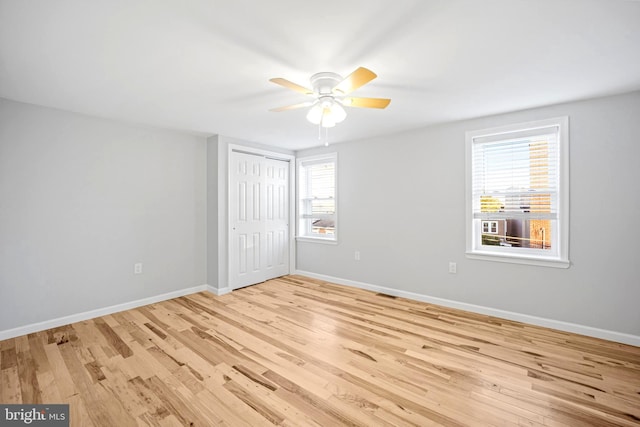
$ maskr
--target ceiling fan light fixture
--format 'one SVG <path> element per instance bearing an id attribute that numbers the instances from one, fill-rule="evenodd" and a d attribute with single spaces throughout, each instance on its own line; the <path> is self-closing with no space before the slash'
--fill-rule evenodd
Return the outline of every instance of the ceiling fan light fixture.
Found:
<path id="1" fill-rule="evenodd" d="M 340 103 L 336 102 L 332 97 L 326 96 L 328 97 L 322 97 L 307 113 L 306 117 L 308 121 L 316 125 L 320 125 L 323 127 L 332 127 L 346 119 L 346 112 Z"/>
<path id="2" fill-rule="evenodd" d="M 312 123 L 316 125 L 320 124 L 323 114 L 323 108 L 319 103 L 315 103 L 309 110 L 306 116 L 307 120 Z"/>
<path id="3" fill-rule="evenodd" d="M 339 123 L 345 120 L 346 116 L 347 115 L 345 110 L 342 105 L 338 102 L 334 102 L 330 109 L 330 114 L 332 118 L 335 123 Z"/>
<path id="4" fill-rule="evenodd" d="M 322 121 L 320 125 L 323 128 L 328 128 L 335 127 L 336 123 L 335 121 L 332 121 L 330 117 L 325 117 L 327 116 L 323 117 Z"/>

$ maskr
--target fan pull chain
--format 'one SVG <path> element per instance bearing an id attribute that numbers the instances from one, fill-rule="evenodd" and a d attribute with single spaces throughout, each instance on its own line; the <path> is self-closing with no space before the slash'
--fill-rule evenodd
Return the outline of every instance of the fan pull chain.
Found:
<path id="1" fill-rule="evenodd" d="M 323 139 L 322 130 L 323 128 L 322 123 L 322 119 L 318 126 L 318 138 L 321 142 Z M 328 146 L 329 145 L 328 140 L 328 127 L 325 127 L 324 142 L 324 146 Z"/>

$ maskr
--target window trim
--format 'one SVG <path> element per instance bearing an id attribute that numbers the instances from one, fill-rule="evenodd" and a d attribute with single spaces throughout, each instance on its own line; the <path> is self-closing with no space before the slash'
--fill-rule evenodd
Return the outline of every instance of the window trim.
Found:
<path id="1" fill-rule="evenodd" d="M 296 158 L 296 241 L 316 243 L 327 244 L 337 244 L 339 231 L 338 212 L 338 155 L 336 151 L 328 153 Z M 300 235 L 301 221 L 302 213 L 300 212 L 301 200 L 300 178 L 302 174 L 300 172 L 303 163 L 308 162 L 317 162 L 326 161 L 333 161 L 334 165 L 334 177 L 335 181 L 334 198 L 335 202 L 334 217 L 334 234 L 327 237 L 304 235 Z"/>
<path id="2" fill-rule="evenodd" d="M 560 268 L 566 268 L 570 267 L 569 252 L 569 120 L 567 116 L 533 121 L 466 132 L 465 136 L 466 205 L 466 258 Z M 518 254 L 506 248 L 479 249 L 474 246 L 473 190 L 472 161 L 474 140 L 490 137 L 498 137 L 502 135 L 513 134 L 553 126 L 558 126 L 559 174 L 558 198 L 557 241 L 559 246 L 557 256 L 546 256 L 534 249 L 524 254 Z"/>

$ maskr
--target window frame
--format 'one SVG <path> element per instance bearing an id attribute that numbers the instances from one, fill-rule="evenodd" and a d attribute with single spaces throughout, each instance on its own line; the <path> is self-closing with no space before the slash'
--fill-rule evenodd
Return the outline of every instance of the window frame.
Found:
<path id="1" fill-rule="evenodd" d="M 328 153 L 303 157 L 296 159 L 296 241 L 331 244 L 337 244 L 338 240 L 338 159 L 337 152 Z M 318 235 L 311 235 L 311 224 L 308 220 L 305 223 L 307 229 L 306 233 L 301 233 L 303 225 L 301 222 L 306 219 L 303 218 L 302 206 L 304 202 L 302 199 L 302 176 L 301 169 L 305 167 L 304 163 L 310 162 L 316 163 L 333 162 L 334 166 L 334 211 L 333 215 L 334 227 L 334 233 L 329 235 L 322 236 Z"/>
<path id="2" fill-rule="evenodd" d="M 565 268 L 570 267 L 569 254 L 569 120 L 568 116 L 559 117 L 465 132 L 466 169 L 466 258 L 550 267 Z M 495 140 L 508 140 L 524 132 L 530 132 L 540 128 L 542 135 L 549 127 L 557 127 L 558 163 L 558 199 L 557 204 L 558 216 L 555 222 L 557 230 L 553 230 L 553 240 L 558 249 L 551 254 L 545 253 L 543 249 L 526 249 L 497 246 L 490 248 L 482 244 L 482 220 L 474 218 L 473 205 L 473 154 L 474 144 L 483 144 L 475 141 L 489 137 Z"/>

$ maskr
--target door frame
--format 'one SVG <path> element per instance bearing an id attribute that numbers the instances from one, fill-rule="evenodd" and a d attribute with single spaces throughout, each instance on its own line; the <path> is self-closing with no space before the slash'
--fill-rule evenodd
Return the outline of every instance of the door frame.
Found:
<path id="1" fill-rule="evenodd" d="M 231 262 L 231 256 L 230 256 L 232 229 L 231 223 L 232 215 L 231 186 L 231 180 L 232 152 L 238 152 L 258 156 L 271 159 L 289 161 L 289 232 L 289 259 L 288 274 L 294 272 L 296 268 L 295 264 L 296 256 L 296 226 L 297 222 L 296 213 L 296 206 L 297 202 L 296 195 L 296 158 L 294 155 L 229 143 L 227 153 L 227 187 L 226 240 L 225 244 L 227 253 L 227 286 L 229 291 L 235 290 L 230 286 Z"/>

